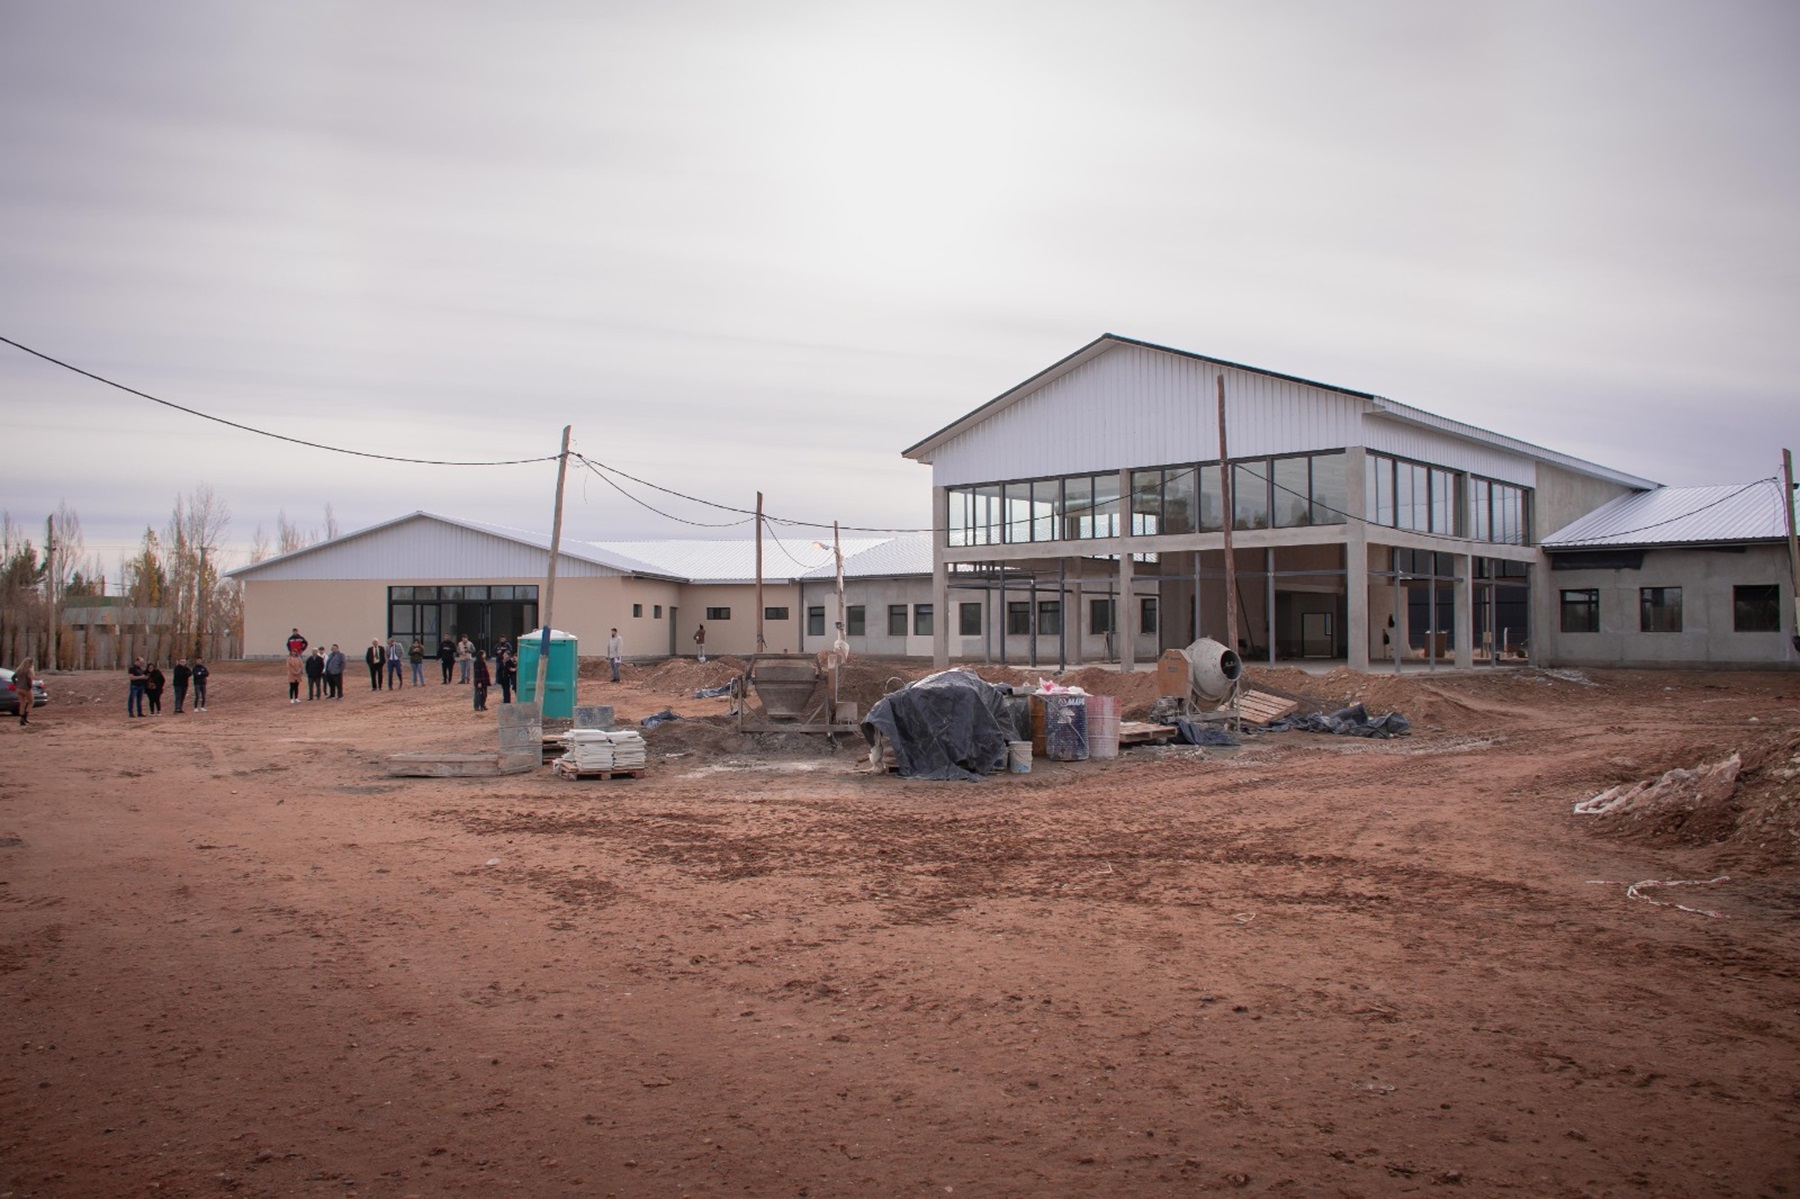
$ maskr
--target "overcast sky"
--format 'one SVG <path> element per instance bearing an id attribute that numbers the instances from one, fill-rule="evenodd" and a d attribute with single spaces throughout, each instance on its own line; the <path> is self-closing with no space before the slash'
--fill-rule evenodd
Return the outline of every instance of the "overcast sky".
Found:
<path id="1" fill-rule="evenodd" d="M 898 457 L 905 447 L 1106 331 L 1375 393 L 1672 484 L 1735 482 L 1771 475 L 1800 430 L 1800 7 L 1792 3 L 979 3 L 181 3 L 0 0 L 0 334 L 171 401 L 311 440 L 432 459 L 550 455 L 566 422 L 583 453 L 689 494 L 797 518 L 903 528 L 928 523 L 928 469 Z M 60 498 L 76 507 L 104 566 L 200 481 L 230 504 L 237 544 L 286 514 L 316 527 L 329 501 L 346 531 L 417 509 L 547 530 L 554 468 L 456 469 L 369 463 L 254 437 L 160 408 L 0 346 L 5 445 L 0 506 L 36 530 Z M 567 532 L 586 539 L 703 535 L 646 511 L 596 479 L 572 476 Z M 693 520 L 731 517 L 633 488 L 656 506 Z"/>

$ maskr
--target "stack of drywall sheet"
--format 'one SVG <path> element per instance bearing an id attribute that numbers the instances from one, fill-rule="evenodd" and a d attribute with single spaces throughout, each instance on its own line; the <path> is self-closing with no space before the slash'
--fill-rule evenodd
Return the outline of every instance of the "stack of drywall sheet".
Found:
<path id="1" fill-rule="evenodd" d="M 641 735 L 634 730 L 609 731 L 596 729 L 571 729 L 558 739 L 567 749 L 559 761 L 580 772 L 641 770 L 646 759 L 646 745 Z"/>

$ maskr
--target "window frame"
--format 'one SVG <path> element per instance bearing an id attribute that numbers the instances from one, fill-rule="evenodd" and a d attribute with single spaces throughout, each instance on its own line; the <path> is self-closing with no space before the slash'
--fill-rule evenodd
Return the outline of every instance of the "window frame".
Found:
<path id="1" fill-rule="evenodd" d="M 1645 633 L 1680 633 L 1684 631 L 1682 596 L 1682 588 L 1678 586 L 1662 586 L 1658 587 L 1640 587 L 1639 610 L 1640 621 L 1639 631 Z"/>
<path id="2" fill-rule="evenodd" d="M 1600 611 L 1600 594 L 1598 588 L 1566 588 L 1559 591 L 1559 632 L 1566 634 L 1591 634 L 1601 632 Z M 1575 621 L 1570 620 L 1572 616 L 1580 617 Z"/>
<path id="3" fill-rule="evenodd" d="M 1733 611 L 1733 631 L 1743 633 L 1781 633 L 1781 587 L 1778 583 L 1733 585 L 1732 597 Z M 1756 617 L 1759 609 L 1766 610 L 1766 620 Z M 1745 592 L 1758 592 L 1763 594 L 1746 597 Z M 1746 614 L 1753 618 L 1746 628 Z"/>

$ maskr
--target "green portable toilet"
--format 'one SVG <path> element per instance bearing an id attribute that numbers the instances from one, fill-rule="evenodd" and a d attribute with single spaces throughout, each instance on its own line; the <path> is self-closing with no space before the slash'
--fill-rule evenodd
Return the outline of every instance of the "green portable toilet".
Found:
<path id="1" fill-rule="evenodd" d="M 545 686 L 546 698 L 542 714 L 546 718 L 574 719 L 578 657 L 578 640 L 572 633 L 551 629 L 550 634 L 550 654 Z M 536 685 L 539 657 L 542 647 L 543 632 L 541 628 L 520 636 L 518 647 L 518 678 L 517 699 L 523 703 L 536 703 Z"/>

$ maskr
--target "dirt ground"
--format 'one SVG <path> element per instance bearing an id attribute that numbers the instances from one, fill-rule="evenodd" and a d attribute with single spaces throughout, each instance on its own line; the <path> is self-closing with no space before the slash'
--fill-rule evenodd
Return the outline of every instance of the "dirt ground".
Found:
<path id="1" fill-rule="evenodd" d="M 1254 678 L 1328 709 L 1353 698 L 1412 719 L 1413 736 L 1386 742 L 1287 732 L 1247 738 L 1241 749 L 1140 748 L 1112 762 L 1052 763 L 977 783 L 926 783 L 868 771 L 861 749 L 801 735 L 740 737 L 718 719 L 728 700 L 691 698 L 730 664 L 631 667 L 621 686 L 584 676 L 581 703 L 612 703 L 630 720 L 669 707 L 685 718 L 651 731 L 648 777 L 627 781 L 391 779 L 382 760 L 396 750 L 491 748 L 495 725 L 456 684 L 373 694 L 349 675 L 343 701 L 288 704 L 274 665 L 216 666 L 209 711 L 127 721 L 118 674 L 59 675 L 30 729 L 0 724 L 0 991 L 8 1064 L 0 1074 L 0 1196 L 950 1196 L 1275 1195 L 1780 1196 L 1800 1189 L 1800 675 L 1512 671 L 1385 678 L 1256 669 Z M 1739 773 L 1722 794 L 1667 789 L 1609 816 L 1576 816 L 1571 806 L 1609 788 L 1731 759 Z M 1088 669 L 1082 682 L 1147 706 L 1150 680 Z M 907 672 L 860 662 L 851 689 L 870 702 Z"/>

